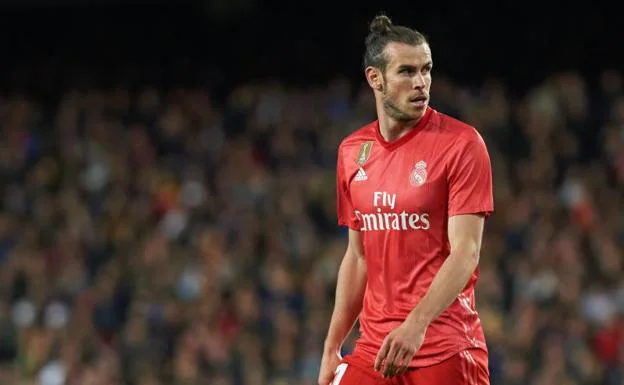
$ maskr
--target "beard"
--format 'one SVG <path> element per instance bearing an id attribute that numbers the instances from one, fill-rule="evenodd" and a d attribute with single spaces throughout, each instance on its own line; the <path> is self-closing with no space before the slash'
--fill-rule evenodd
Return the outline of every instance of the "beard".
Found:
<path id="1" fill-rule="evenodd" d="M 390 97 L 384 91 L 383 100 L 383 108 L 387 115 L 394 119 L 398 121 L 408 121 L 413 120 L 418 117 L 413 115 L 415 114 L 411 114 L 402 110 L 399 106 L 397 102 Z"/>
<path id="2" fill-rule="evenodd" d="M 421 114 L 417 112 L 410 112 L 400 108 L 399 102 L 389 95 L 387 84 L 384 81 L 383 91 L 383 107 L 386 114 L 397 121 L 404 122 L 415 120 L 421 117 Z"/>

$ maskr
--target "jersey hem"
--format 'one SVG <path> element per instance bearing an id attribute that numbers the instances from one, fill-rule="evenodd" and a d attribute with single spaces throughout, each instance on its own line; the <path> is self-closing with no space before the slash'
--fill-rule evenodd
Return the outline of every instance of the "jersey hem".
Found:
<path id="1" fill-rule="evenodd" d="M 343 222 L 338 222 L 338 225 L 344 227 L 346 227 L 352 230 L 360 232 L 360 228 L 357 226 L 353 225 Z"/>
<path id="2" fill-rule="evenodd" d="M 439 364 L 447 360 L 463 351 L 467 350 L 476 349 L 484 351 L 487 354 L 489 354 L 487 347 L 485 346 L 470 344 L 461 344 L 454 348 L 444 351 L 444 352 L 429 358 L 417 358 L 413 359 L 409 366 L 410 369 L 424 368 Z M 373 367 L 377 352 L 374 352 L 364 346 L 360 343 L 356 343 L 356 346 L 352 353 L 371 366 Z M 426 363 L 417 363 L 420 361 L 424 362 Z"/>
<path id="3" fill-rule="evenodd" d="M 450 211 L 448 212 L 448 216 L 450 217 L 458 215 L 479 214 L 483 214 L 486 218 L 490 216 L 493 212 L 493 209 L 489 208 L 477 208 L 473 209 L 465 209 Z"/>

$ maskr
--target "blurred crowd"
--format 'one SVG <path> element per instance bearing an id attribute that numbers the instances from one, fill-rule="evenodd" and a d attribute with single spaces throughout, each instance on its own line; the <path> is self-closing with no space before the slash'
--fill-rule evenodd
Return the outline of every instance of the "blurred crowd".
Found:
<path id="1" fill-rule="evenodd" d="M 373 95 L 366 85 L 337 76 L 326 84 L 299 88 L 271 81 L 239 85 L 224 99 L 214 98 L 208 89 L 178 88 L 150 88 L 70 89 L 59 92 L 56 103 L 44 103 L 26 94 L 0 95 L 0 384 L 32 385 L 310 385 L 316 383 L 323 342 L 332 309 L 337 270 L 346 247 L 346 230 L 338 227 L 335 218 L 335 167 L 337 146 L 344 136 L 375 118 Z M 477 126 L 489 147 L 494 173 L 496 212 L 487 223 L 481 259 L 477 301 L 489 344 L 492 385 L 624 385 L 624 94 L 622 73 L 606 70 L 593 80 L 574 72 L 556 74 L 519 95 L 500 80 L 491 78 L 478 87 L 465 87 L 441 76 L 433 76 L 432 107 Z M 355 329 L 343 349 L 349 353 L 358 334 Z"/>

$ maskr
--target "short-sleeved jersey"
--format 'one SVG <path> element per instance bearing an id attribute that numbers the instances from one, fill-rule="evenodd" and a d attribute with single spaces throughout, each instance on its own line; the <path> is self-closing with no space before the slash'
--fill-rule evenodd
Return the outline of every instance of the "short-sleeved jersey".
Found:
<path id="1" fill-rule="evenodd" d="M 373 362 L 386 335 L 401 324 L 429 288 L 434 277 L 451 251 L 447 231 L 449 217 L 460 214 L 481 214 L 489 217 L 493 210 L 493 198 L 491 165 L 486 145 L 476 129 L 429 107 L 423 117 L 413 129 L 398 139 L 388 142 L 380 135 L 378 120 L 346 136 L 339 146 L 337 168 L 337 215 L 339 224 L 361 232 L 367 269 L 367 284 L 360 321 L 360 336 L 356 344 L 356 352 Z M 423 344 L 411 363 L 410 367 L 420 367 L 435 364 L 466 348 L 480 348 L 487 351 L 484 335 L 475 305 L 474 288 L 480 272 L 476 269 L 466 286 L 450 306 L 429 325 Z"/>

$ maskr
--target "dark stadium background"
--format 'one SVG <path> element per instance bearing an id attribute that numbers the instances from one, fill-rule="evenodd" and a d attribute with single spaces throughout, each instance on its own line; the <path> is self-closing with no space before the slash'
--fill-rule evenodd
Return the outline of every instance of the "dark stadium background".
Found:
<path id="1" fill-rule="evenodd" d="M 306 84 L 325 79 L 338 72 L 359 80 L 363 41 L 371 16 L 384 11 L 397 22 L 412 25 L 429 35 L 435 57 L 436 71 L 468 84 L 479 84 L 486 76 L 501 76 L 520 92 L 554 71 L 569 69 L 580 70 L 591 77 L 601 68 L 624 66 L 624 52 L 620 45 L 624 35 L 621 17 L 612 6 L 594 2 L 576 6 L 534 1 L 469 2 L 457 1 L 339 3 L 330 1 L 218 0 L 189 1 L 139 0 L 2 0 L 1 28 L 3 49 L 2 69 L 18 68 L 24 71 L 31 63 L 50 62 L 49 72 L 62 73 L 72 70 L 66 63 L 89 63 L 95 72 L 106 69 L 97 80 L 111 81 L 111 67 L 119 71 L 127 82 L 160 81 L 217 85 L 219 90 L 226 90 L 238 81 L 270 77 Z M 183 73 L 187 67 L 204 68 L 204 79 L 185 79 Z M 120 60 L 151 68 L 145 75 L 119 65 Z M 33 88 L 47 86 L 32 78 Z M 3 77 L 10 78 L 12 72 L 3 70 Z"/>

